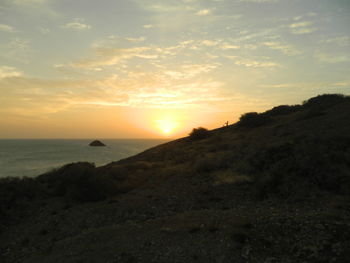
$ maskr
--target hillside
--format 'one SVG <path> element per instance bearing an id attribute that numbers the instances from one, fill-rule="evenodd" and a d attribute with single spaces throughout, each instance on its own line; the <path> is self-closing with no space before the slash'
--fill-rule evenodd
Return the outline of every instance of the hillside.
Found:
<path id="1" fill-rule="evenodd" d="M 350 255 L 350 97 L 340 95 L 328 94 L 309 99 L 300 105 L 282 105 L 262 113 L 244 113 L 237 123 L 210 131 L 195 129 L 190 136 L 157 146 L 134 156 L 100 167 L 87 163 L 70 164 L 32 179 L 7 178 L 0 181 L 0 262 L 338 262 L 348 262 Z"/>

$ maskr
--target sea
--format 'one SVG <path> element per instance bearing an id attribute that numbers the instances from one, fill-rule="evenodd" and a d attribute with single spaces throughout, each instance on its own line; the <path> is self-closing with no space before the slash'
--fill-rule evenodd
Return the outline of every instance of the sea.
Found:
<path id="1" fill-rule="evenodd" d="M 94 147 L 88 146 L 92 139 L 0 139 L 0 178 L 5 177 L 34 177 L 69 163 L 82 161 L 94 163 L 98 167 L 139 153 L 149 148 L 170 141 L 162 139 L 108 139 L 100 140 L 107 146 L 103 147 Z"/>

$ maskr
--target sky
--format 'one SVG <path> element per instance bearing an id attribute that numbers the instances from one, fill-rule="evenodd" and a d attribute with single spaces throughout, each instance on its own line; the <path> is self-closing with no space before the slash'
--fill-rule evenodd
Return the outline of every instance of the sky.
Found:
<path id="1" fill-rule="evenodd" d="M 202 126 L 210 129 L 220 127 L 227 121 L 234 123 L 242 113 L 254 111 L 260 112 L 282 104 L 298 104 L 311 97 L 326 93 L 337 93 L 350 94 L 350 0 L 98 0 L 0 0 L 0 138 L 144 138 L 179 137 L 187 135 L 192 128 Z"/>

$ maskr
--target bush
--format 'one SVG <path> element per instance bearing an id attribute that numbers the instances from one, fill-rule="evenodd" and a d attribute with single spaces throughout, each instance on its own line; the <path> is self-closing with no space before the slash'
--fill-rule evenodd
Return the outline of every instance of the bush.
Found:
<path id="1" fill-rule="evenodd" d="M 242 127 L 257 127 L 265 124 L 271 121 L 271 118 L 267 116 L 262 114 L 258 114 L 257 112 L 250 112 L 242 115 L 239 120 L 238 125 Z"/>
<path id="2" fill-rule="evenodd" d="M 275 107 L 270 110 L 269 110 L 264 113 L 263 114 L 267 116 L 273 116 L 284 115 L 296 112 L 300 110 L 301 108 L 301 106 L 299 105 L 295 105 L 291 106 L 287 105 L 281 105 L 276 107 Z"/>
<path id="3" fill-rule="evenodd" d="M 10 219 L 10 210 L 13 210 L 15 207 L 21 209 L 21 207 L 26 207 L 31 202 L 35 199 L 39 199 L 46 195 L 43 186 L 32 178 L 17 178 L 19 177 L 13 178 L 7 177 L 9 178 L 1 178 L 0 181 L 0 235 L 2 226 L 7 224 L 11 222 L 12 223 L 19 217 L 15 215 L 15 218 Z"/>
<path id="4" fill-rule="evenodd" d="M 27 200 L 29 201 L 44 194 L 43 187 L 37 182 L 32 178 L 23 177 L 25 178 L 12 177 L 14 178 L 4 178 L 0 179 L 0 205 L 7 205 L 11 206 L 14 203 L 19 200 Z"/>
<path id="5" fill-rule="evenodd" d="M 197 127 L 199 128 L 194 128 L 190 133 L 189 135 L 190 139 L 194 140 L 198 140 L 206 138 L 210 135 L 210 131 L 209 133 L 208 129 L 201 127 Z"/>
<path id="6" fill-rule="evenodd" d="M 259 150 L 249 156 L 248 161 L 251 167 L 249 173 L 255 177 L 256 181 L 256 189 L 259 197 L 266 197 L 273 194 L 282 197 L 300 197 L 309 193 L 312 188 L 337 194 L 350 194 L 350 176 L 349 172 L 350 166 L 350 144 L 348 138 L 334 138 L 331 140 L 323 140 L 316 138 L 311 139 L 305 139 L 299 142 L 287 143 L 273 146 Z"/>
<path id="7" fill-rule="evenodd" d="M 74 163 L 66 165 L 55 171 L 43 175 L 39 177 L 39 180 L 45 182 L 51 190 L 51 193 L 56 196 L 63 196 L 73 200 L 83 202 L 104 200 L 106 198 L 117 193 L 117 187 L 116 183 L 111 176 L 98 173 L 93 164 L 81 162 L 79 163 Z"/>
<path id="8" fill-rule="evenodd" d="M 322 94 L 324 95 L 319 95 L 308 100 L 303 102 L 303 107 L 309 108 L 324 109 L 328 108 L 333 106 L 344 102 L 350 99 L 350 97 L 342 95 L 343 94 Z"/>

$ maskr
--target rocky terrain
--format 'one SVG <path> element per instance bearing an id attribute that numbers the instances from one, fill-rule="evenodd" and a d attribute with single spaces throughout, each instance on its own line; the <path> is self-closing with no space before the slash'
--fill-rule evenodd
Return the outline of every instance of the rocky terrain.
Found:
<path id="1" fill-rule="evenodd" d="M 350 98 L 342 95 L 322 95 L 308 100 L 301 105 L 279 106 L 263 113 L 244 113 L 236 124 L 210 131 L 202 128 L 194 129 L 189 136 L 152 148 L 132 157 L 100 167 L 87 163 L 73 163 L 34 178 L 7 178 L 0 181 L 0 262 L 216 262 L 349 262 L 350 250 Z"/>

